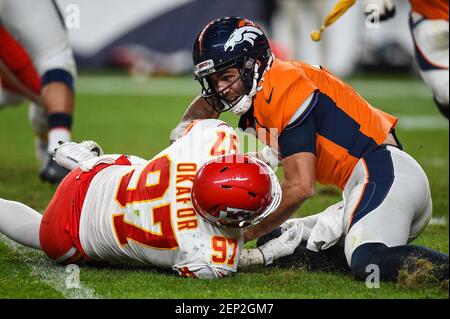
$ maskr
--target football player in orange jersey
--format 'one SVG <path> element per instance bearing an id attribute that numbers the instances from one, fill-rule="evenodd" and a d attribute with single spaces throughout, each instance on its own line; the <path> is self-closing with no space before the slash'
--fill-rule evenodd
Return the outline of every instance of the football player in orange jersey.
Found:
<path id="1" fill-rule="evenodd" d="M 427 176 L 417 162 L 402 150 L 402 146 L 395 133 L 397 118 L 373 107 L 348 85 L 322 67 L 294 61 L 288 62 L 274 58 L 266 37 L 261 28 L 250 20 L 237 17 L 224 17 L 211 22 L 203 28 L 196 38 L 193 47 L 194 74 L 202 87 L 201 95 L 194 99 L 180 122 L 171 133 L 171 140 L 175 140 L 190 121 L 197 118 L 216 118 L 225 110 L 241 116 L 239 125 L 243 130 L 250 127 L 267 133 L 256 135 L 262 140 L 275 136 L 277 142 L 270 145 L 280 156 L 284 174 L 282 182 L 282 200 L 277 210 L 261 223 L 245 230 L 246 240 L 251 240 L 272 231 L 288 220 L 306 199 L 314 195 L 316 181 L 324 185 L 333 184 L 343 190 L 343 203 L 332 207 L 313 220 L 327 219 L 330 232 L 325 232 L 323 238 L 316 238 L 317 250 L 331 246 L 341 234 L 346 262 L 355 276 L 363 281 L 367 275 L 366 270 L 368 265 L 375 264 L 379 267 L 381 280 L 397 279 L 399 270 L 406 264 L 414 269 L 414 257 L 424 258 L 436 265 L 434 274 L 440 279 L 448 278 L 448 255 L 419 246 L 406 245 L 422 232 L 430 220 L 432 212 L 432 200 Z M 334 218 L 330 211 L 341 214 L 343 218 Z M 334 233 L 332 237 L 327 238 L 327 233 Z"/>

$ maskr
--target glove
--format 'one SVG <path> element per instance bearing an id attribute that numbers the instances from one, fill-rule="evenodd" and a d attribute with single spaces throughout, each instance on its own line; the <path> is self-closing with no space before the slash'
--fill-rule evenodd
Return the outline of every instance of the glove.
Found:
<path id="1" fill-rule="evenodd" d="M 262 161 L 267 164 L 273 169 L 277 168 L 280 164 L 279 155 L 278 151 L 266 145 L 261 151 L 257 152 L 248 152 L 247 155 L 254 157 L 261 160 Z"/>
<path id="2" fill-rule="evenodd" d="M 390 0 L 363 0 L 362 5 L 363 3 L 364 12 L 366 16 L 372 19 L 370 22 L 375 22 L 374 19 L 377 18 L 381 21 L 387 20 L 395 16 L 396 9 L 394 3 Z"/>
<path id="3" fill-rule="evenodd" d="M 297 225 L 302 224 L 300 218 L 293 218 L 289 219 L 279 226 L 282 228 L 282 233 L 283 233 L 290 228 L 291 228 Z"/>
<path id="4" fill-rule="evenodd" d="M 269 265 L 275 260 L 285 256 L 292 255 L 295 250 L 300 243 L 302 239 L 303 229 L 303 224 L 297 224 L 292 227 L 288 229 L 279 237 L 271 240 L 258 248 L 261 252 L 264 258 L 265 265 Z"/>
<path id="5" fill-rule="evenodd" d="M 301 218 L 296 218 L 288 219 L 287 221 L 280 225 L 281 230 L 281 234 L 282 234 L 287 230 L 297 225 L 303 225 L 303 232 L 302 234 L 303 240 L 308 240 L 308 239 L 313 228 L 316 223 L 317 219 L 315 215 L 311 215 L 313 216 L 309 216 Z"/>
<path id="6" fill-rule="evenodd" d="M 272 167 L 272 168 L 277 167 L 280 165 L 279 154 L 279 152 L 272 148 L 268 146 L 265 146 L 261 151 L 260 153 L 262 160 L 266 162 L 268 165 Z"/>
<path id="7" fill-rule="evenodd" d="M 90 140 L 86 141 L 83 141 L 79 143 L 80 146 L 88 150 L 90 151 L 88 152 L 94 153 L 95 156 L 100 156 L 104 154 L 103 150 L 97 142 Z"/>
<path id="8" fill-rule="evenodd" d="M 97 157 L 103 154 L 103 150 L 96 142 L 92 141 L 84 141 L 80 143 L 72 142 L 66 142 L 61 144 L 54 152 L 53 157 L 57 164 L 70 170 L 77 168 L 81 162 Z"/>

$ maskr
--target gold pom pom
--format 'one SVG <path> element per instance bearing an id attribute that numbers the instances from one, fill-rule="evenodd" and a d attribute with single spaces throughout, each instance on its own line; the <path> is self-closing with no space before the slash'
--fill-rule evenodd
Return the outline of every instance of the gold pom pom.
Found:
<path id="1" fill-rule="evenodd" d="M 314 41 L 320 41 L 321 37 L 321 32 L 316 30 L 316 31 L 311 32 L 311 39 Z"/>

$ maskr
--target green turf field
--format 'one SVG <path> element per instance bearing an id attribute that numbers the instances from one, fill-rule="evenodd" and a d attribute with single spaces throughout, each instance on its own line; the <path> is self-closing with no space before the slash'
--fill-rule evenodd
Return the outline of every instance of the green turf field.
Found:
<path id="1" fill-rule="evenodd" d="M 312 272 L 301 269 L 278 269 L 259 267 L 247 269 L 228 278 L 212 281 L 186 279 L 152 269 L 132 266 L 87 268 L 81 267 L 79 275 L 81 286 L 77 288 L 68 288 L 66 281 L 73 273 L 69 270 L 50 261 L 41 253 L 17 245 L 0 235 L 0 298 L 448 298 L 448 289 L 428 284 L 418 284 L 411 287 L 395 283 L 381 283 L 380 288 L 368 289 L 364 283 L 353 280 L 351 276 L 345 274 Z M 169 132 L 181 117 L 186 107 L 198 90 L 197 84 L 189 78 L 161 78 L 136 81 L 126 77 L 116 76 L 81 76 L 78 85 L 73 135 L 74 140 L 93 139 L 101 144 L 105 152 L 135 154 L 149 159 L 168 145 Z M 374 105 L 399 117 L 398 134 L 405 148 L 423 167 L 429 177 L 433 198 L 434 218 L 423 234 L 413 243 L 426 246 L 448 253 L 448 218 L 449 174 L 448 123 L 438 112 L 429 91 L 418 78 L 406 79 L 356 78 L 348 81 Z M 38 164 L 34 154 L 33 134 L 27 119 L 27 108 L 23 106 L 0 110 L 0 198 L 24 202 L 42 213 L 56 188 L 38 180 Z M 309 200 L 296 214 L 302 216 L 318 212 L 340 200 L 339 193 L 334 189 L 318 187 L 317 197 Z M 238 119 L 227 113 L 224 119 L 235 125 Z M 252 248 L 253 242 L 246 245 Z"/>

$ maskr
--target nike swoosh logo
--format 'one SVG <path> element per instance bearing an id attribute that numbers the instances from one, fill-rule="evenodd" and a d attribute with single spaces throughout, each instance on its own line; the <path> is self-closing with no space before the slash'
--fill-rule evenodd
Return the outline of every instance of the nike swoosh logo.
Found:
<path id="1" fill-rule="evenodd" d="M 272 88 L 271 92 L 268 99 L 266 99 L 266 103 L 269 104 L 271 103 L 273 91 L 274 91 L 274 88 Z"/>

